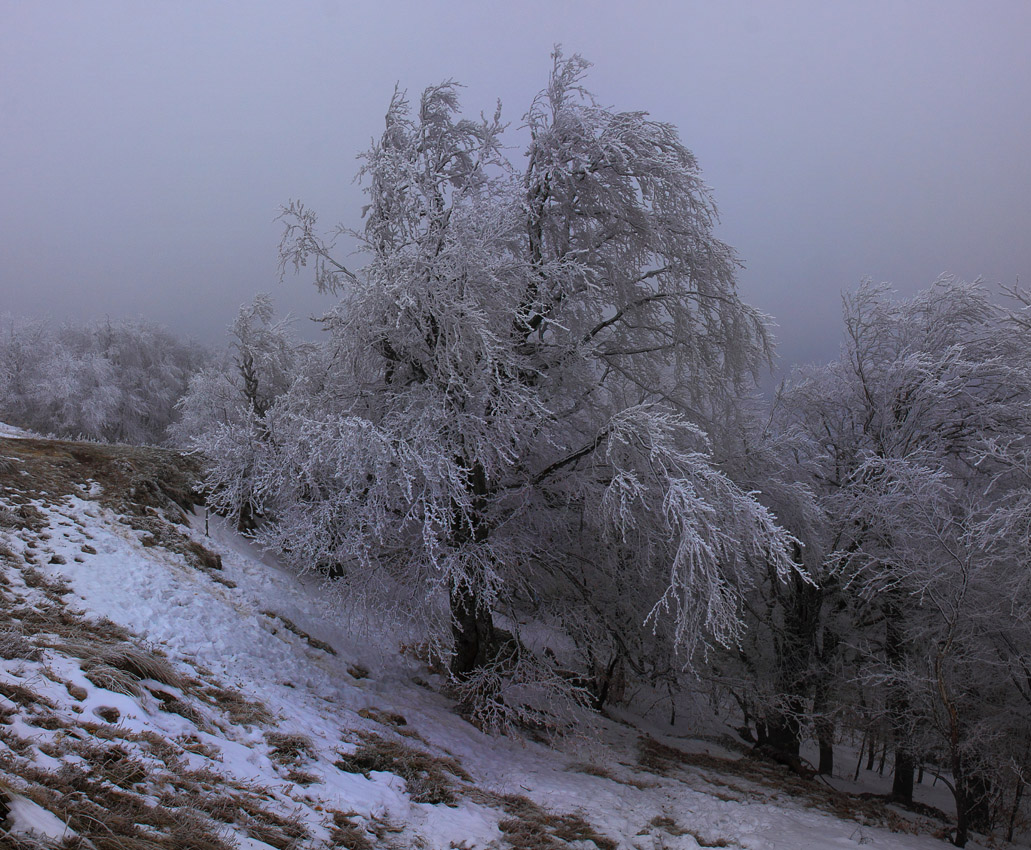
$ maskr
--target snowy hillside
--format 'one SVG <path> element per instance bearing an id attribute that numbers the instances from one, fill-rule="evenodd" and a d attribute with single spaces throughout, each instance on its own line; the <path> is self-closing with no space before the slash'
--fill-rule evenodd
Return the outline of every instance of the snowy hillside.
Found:
<path id="1" fill-rule="evenodd" d="M 315 576 L 295 577 L 201 508 L 191 509 L 190 484 L 199 472 L 189 461 L 166 451 L 0 437 L 0 734 L 0 769 L 7 809 L 5 847 L 188 848 L 603 848 L 882 848 L 896 850 L 942 847 L 943 822 L 888 807 L 880 798 L 845 793 L 793 775 L 710 733 L 703 738 L 650 721 L 598 718 L 591 734 L 490 737 L 460 718 L 447 696 L 444 679 L 419 661 L 405 634 L 349 616 L 346 602 Z"/>

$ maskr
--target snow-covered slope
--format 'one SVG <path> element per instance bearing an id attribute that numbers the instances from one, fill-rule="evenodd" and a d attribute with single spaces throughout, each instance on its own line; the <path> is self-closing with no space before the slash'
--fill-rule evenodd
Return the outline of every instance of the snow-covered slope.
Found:
<path id="1" fill-rule="evenodd" d="M 165 452 L 25 439 L 0 441 L 0 587 L 4 616 L 0 633 L 0 770 L 4 773 L 11 847 L 79 835 L 83 846 L 130 848 L 550 848 L 885 848 L 911 850 L 943 846 L 930 834 L 942 824 L 886 809 L 881 801 L 851 797 L 706 740 L 672 737 L 629 717 L 620 722 L 598 718 L 591 732 L 550 741 L 486 735 L 456 714 L 442 678 L 399 648 L 408 636 L 348 613 L 347 602 L 316 576 L 296 577 L 202 508 L 186 513 L 191 464 Z"/>

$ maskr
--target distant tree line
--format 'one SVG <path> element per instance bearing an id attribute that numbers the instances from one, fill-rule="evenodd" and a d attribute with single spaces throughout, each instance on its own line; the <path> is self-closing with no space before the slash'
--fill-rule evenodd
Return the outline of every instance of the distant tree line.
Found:
<path id="1" fill-rule="evenodd" d="M 186 391 L 190 378 L 211 356 L 201 347 L 148 322 L 128 320 L 59 324 L 7 316 L 0 319 L 0 421 L 47 435 L 136 444 L 162 444 L 167 440 L 169 428 L 178 417 L 176 406 Z"/>

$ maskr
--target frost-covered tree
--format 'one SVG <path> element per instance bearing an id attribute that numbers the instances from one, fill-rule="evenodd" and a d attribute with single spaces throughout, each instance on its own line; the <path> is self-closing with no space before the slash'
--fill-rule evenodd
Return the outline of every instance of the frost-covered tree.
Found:
<path id="1" fill-rule="evenodd" d="M 18 319 L 5 314 L 0 339 L 0 420 L 23 427 L 37 427 L 40 417 L 44 404 L 39 390 L 48 383 L 47 376 L 49 365 L 57 355 L 58 347 L 53 329 L 46 322 Z"/>
<path id="2" fill-rule="evenodd" d="M 38 322 L 20 322 L 10 319 L 0 337 L 0 416 L 12 422 L 44 433 L 138 444 L 163 442 L 175 418 L 175 407 L 191 376 L 206 362 L 207 354 L 194 343 L 178 339 L 161 327 L 142 321 L 112 321 L 56 326 Z"/>
<path id="3" fill-rule="evenodd" d="M 777 401 L 771 406 L 758 399 L 729 407 L 731 419 L 718 430 L 724 436 L 717 449 L 722 465 L 740 485 L 749 488 L 797 540 L 794 559 L 805 568 L 784 579 L 769 568 L 744 596 L 744 617 L 747 628 L 735 644 L 710 655 L 707 673 L 734 698 L 743 716 L 742 735 L 781 756 L 798 758 L 801 742 L 812 719 L 820 746 L 820 773 L 833 771 L 833 735 L 836 696 L 835 679 L 828 671 L 836 662 L 838 643 L 833 621 L 837 584 L 836 577 L 826 567 L 827 519 L 810 480 L 811 442 L 791 426 L 783 404 Z"/>
<path id="4" fill-rule="evenodd" d="M 744 387 L 768 354 L 764 319 L 736 295 L 734 252 L 714 236 L 715 206 L 676 130 L 636 112 L 620 113 L 598 106 L 582 85 L 587 62 L 557 54 L 549 83 L 525 116 L 532 142 L 520 170 L 503 156 L 500 114 L 474 121 L 460 117 L 456 83 L 428 88 L 414 108 L 400 91 L 389 104 L 384 133 L 362 159 L 368 200 L 363 231 L 352 233 L 368 263 L 353 271 L 334 257 L 333 245 L 319 236 L 315 214 L 296 202 L 287 209 L 284 264 L 314 264 L 316 284 L 341 296 L 338 306 L 322 320 L 328 333 L 317 378 L 297 383 L 267 414 L 274 436 L 263 464 L 261 499 L 271 518 L 263 538 L 304 564 L 330 566 L 354 582 L 378 575 L 414 589 L 421 608 L 443 610 L 452 633 L 452 670 L 460 681 L 495 661 L 503 648 L 494 617 L 514 625 L 517 612 L 532 609 L 569 633 L 590 634 L 600 653 L 625 653 L 637 665 L 657 645 L 687 654 L 704 634 L 726 641 L 737 635 L 739 592 L 767 565 L 781 576 L 792 569 L 788 538 L 761 504 L 714 465 L 706 431 L 718 402 Z"/>
<path id="5" fill-rule="evenodd" d="M 219 360 L 195 374 L 178 405 L 181 418 L 172 429 L 171 436 L 175 444 L 201 452 L 208 460 L 209 483 L 214 507 L 236 518 L 240 531 L 253 531 L 256 523 L 255 477 L 259 459 L 270 436 L 266 420 L 268 410 L 296 379 L 311 349 L 291 334 L 292 318 L 276 320 L 271 297 L 263 293 L 241 307 L 230 329 L 231 343 Z"/>
<path id="6" fill-rule="evenodd" d="M 912 798 L 914 764 L 929 753 L 951 772 L 959 817 L 956 844 L 964 843 L 968 829 L 987 826 L 995 757 L 1007 734 L 1006 656 L 999 648 L 1015 640 L 1014 590 L 1012 558 L 986 544 L 985 530 L 1002 519 L 1000 474 L 1009 474 L 990 448 L 1024 442 L 1028 433 L 1031 384 L 1027 343 L 981 286 L 945 278 L 908 301 L 895 300 L 887 289 L 866 284 L 845 301 L 846 340 L 840 361 L 805 372 L 785 396 L 813 449 L 807 466 L 830 522 L 829 565 L 848 590 L 855 617 L 848 639 L 860 663 L 857 682 L 880 693 L 895 746 L 894 795 Z"/>

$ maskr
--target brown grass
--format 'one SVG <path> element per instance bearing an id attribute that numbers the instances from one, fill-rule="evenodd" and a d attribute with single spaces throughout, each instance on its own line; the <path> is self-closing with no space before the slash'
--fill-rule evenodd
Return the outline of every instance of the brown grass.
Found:
<path id="1" fill-rule="evenodd" d="M 591 841 L 601 850 L 617 850 L 618 842 L 596 831 L 593 826 L 580 815 L 575 813 L 560 814 L 549 811 L 523 795 L 500 794 L 479 789 L 468 789 L 466 796 L 472 801 L 483 805 L 502 809 L 509 817 L 501 820 L 498 825 L 510 846 L 519 850 L 562 850 L 570 841 Z"/>
<path id="2" fill-rule="evenodd" d="M 137 697 L 142 695 L 141 681 L 147 679 L 183 689 L 189 687 L 186 678 L 176 671 L 172 664 L 154 650 L 137 646 L 127 641 L 115 643 L 99 643 L 95 641 L 67 641 L 54 646 L 66 654 L 81 659 L 84 675 L 95 685 L 111 691 Z"/>
<path id="3" fill-rule="evenodd" d="M 577 772 L 602 778 L 614 781 L 619 781 L 609 769 L 592 763 L 584 762 L 575 762 L 567 765 L 566 770 L 572 772 Z"/>
<path id="4" fill-rule="evenodd" d="M 352 822 L 351 818 L 355 817 L 356 813 L 346 813 L 335 811 L 332 814 L 333 826 L 330 832 L 330 837 L 333 847 L 342 848 L 346 850 L 372 850 L 375 846 L 370 838 L 367 830 L 359 824 Z"/>
<path id="5" fill-rule="evenodd" d="M 206 702 L 222 711 L 234 725 L 246 726 L 255 725 L 268 725 L 275 722 L 276 718 L 265 705 L 257 701 L 251 700 L 239 692 L 217 685 L 209 685 L 199 694 Z"/>
<path id="6" fill-rule="evenodd" d="M 724 848 L 732 846 L 728 840 L 723 838 L 706 838 L 698 832 L 678 824 L 674 818 L 662 815 L 652 819 L 650 826 L 661 830 L 672 836 L 677 837 L 685 835 L 690 835 L 700 847 L 715 848 Z"/>
<path id="7" fill-rule="evenodd" d="M 0 453 L 11 461 L 5 469 L 0 469 L 0 483 L 21 497 L 20 504 L 46 493 L 50 500 L 71 494 L 82 495 L 81 482 L 96 481 L 104 489 L 98 500 L 122 513 L 133 512 L 143 513 L 147 507 L 167 512 L 171 516 L 180 516 L 201 499 L 192 486 L 202 475 L 200 463 L 196 458 L 176 452 L 157 448 L 108 445 L 57 440 L 0 438 Z"/>
<path id="8" fill-rule="evenodd" d="M 0 528 L 13 531 L 24 541 L 26 556 L 5 547 L 0 552 L 0 656 L 41 662 L 48 653 L 77 659 L 85 675 L 99 686 L 141 697 L 147 688 L 167 711 L 174 711 L 204 729 L 204 703 L 225 713 L 226 721 L 239 725 L 273 720 L 266 707 L 216 683 L 208 672 L 203 680 L 186 675 L 161 652 L 110 621 L 69 610 L 62 600 L 68 584 L 50 578 L 37 566 L 52 557 L 46 543 L 48 517 L 31 503 L 36 498 L 58 506 L 65 495 L 90 498 L 120 514 L 152 543 L 180 553 L 191 564 L 215 576 L 221 565 L 217 555 L 186 536 L 177 526 L 195 497 L 190 488 L 200 473 L 194 460 L 161 450 L 37 440 L 0 442 L 0 453 L 16 459 L 0 471 Z M 184 749 L 205 757 L 215 766 L 221 753 L 194 736 L 171 742 L 154 732 L 137 734 L 119 725 L 117 712 L 98 709 L 109 723 L 92 716 L 59 713 L 50 701 L 23 682 L 0 682 L 0 718 L 17 713 L 38 734 L 24 738 L 0 724 L 0 773 L 20 793 L 53 813 L 81 835 L 81 845 L 104 850 L 229 850 L 237 843 L 230 838 L 230 827 L 280 850 L 292 850 L 311 838 L 297 816 L 282 808 L 268 789 L 243 783 L 214 770 L 190 770 Z M 74 700 L 85 695 L 80 687 L 48 674 L 45 667 L 41 673 L 64 687 Z M 77 757 L 50 770 L 37 763 L 39 750 L 57 760 Z M 24 841 L 0 834 L 0 848 L 29 846 Z M 85 496 L 90 480 L 101 484 L 99 496 Z M 82 543 L 82 552 L 95 555 L 95 548 Z"/>
<path id="9" fill-rule="evenodd" d="M 360 773 L 368 777 L 371 772 L 378 771 L 393 773 L 406 781 L 407 790 L 413 802 L 435 804 L 456 805 L 457 799 L 453 778 L 469 782 L 471 777 L 453 757 L 433 755 L 400 741 L 390 740 L 373 733 L 359 733 L 361 742 L 353 753 L 342 754 L 334 764 L 338 769 L 352 773 Z"/>
<path id="10" fill-rule="evenodd" d="M 273 732 L 266 732 L 265 739 L 271 748 L 270 757 L 273 761 L 285 766 L 294 766 L 316 758 L 317 754 L 312 740 L 308 736 L 300 734 Z"/>
<path id="11" fill-rule="evenodd" d="M 279 621 L 285 629 L 303 640 L 310 646 L 325 652 L 336 657 L 337 652 L 333 647 L 324 641 L 313 637 L 299 627 L 289 619 L 270 610 L 263 610 L 261 613 L 266 616 Z"/>
<path id="12" fill-rule="evenodd" d="M 21 684 L 8 681 L 0 681 L 0 695 L 25 708 L 40 706 L 53 709 L 55 707 L 53 702 Z"/>
<path id="13" fill-rule="evenodd" d="M 312 773 L 302 770 L 292 769 L 286 775 L 287 779 L 297 785 L 305 787 L 322 782 L 320 777 Z"/>

